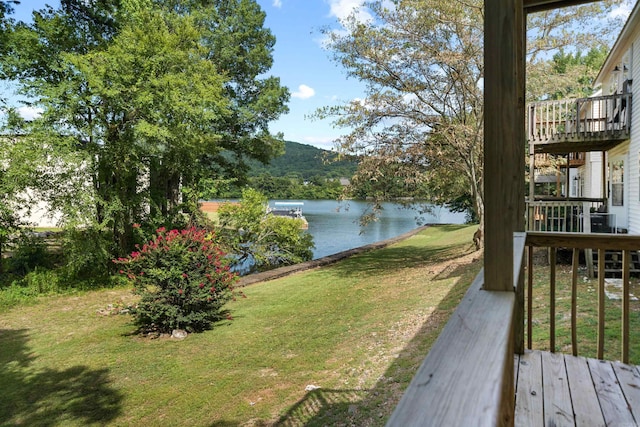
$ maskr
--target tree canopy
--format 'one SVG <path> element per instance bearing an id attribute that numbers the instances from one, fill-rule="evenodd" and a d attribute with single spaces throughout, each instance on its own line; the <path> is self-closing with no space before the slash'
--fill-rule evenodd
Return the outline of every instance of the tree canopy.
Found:
<path id="1" fill-rule="evenodd" d="M 354 185 L 365 187 L 377 202 L 397 195 L 385 190 L 394 179 L 405 196 L 420 196 L 433 203 L 470 208 L 482 226 L 484 217 L 483 184 L 483 78 L 484 74 L 483 53 L 484 9 L 482 1 L 398 0 L 393 1 L 375 0 L 367 3 L 372 19 L 361 22 L 355 13 L 341 23 L 345 31 L 324 30 L 335 61 L 343 66 L 348 76 L 366 84 L 366 97 L 317 111 L 318 117 L 335 117 L 335 125 L 348 130 L 336 143 L 343 153 L 360 155 L 362 160 L 353 181 Z M 553 52 L 587 50 L 597 42 L 600 47 L 621 25 L 606 22 L 586 34 L 580 34 L 581 24 L 605 17 L 616 1 L 609 1 L 530 15 L 528 23 L 529 34 L 528 53 L 529 64 L 545 63 Z M 549 87 L 536 89 L 541 93 L 551 91 Z M 532 67 L 530 76 L 543 69 Z"/>
<path id="2" fill-rule="evenodd" d="M 184 220 L 182 212 L 194 212 L 198 185 L 201 179 L 227 179 L 245 174 L 247 158 L 266 162 L 282 150 L 282 137 L 269 134 L 268 123 L 287 110 L 288 90 L 281 86 L 278 77 L 268 76 L 275 39 L 269 30 L 263 27 L 265 15 L 254 0 L 153 1 L 149 0 L 62 0 L 59 8 L 48 7 L 33 12 L 33 23 L 8 23 L 6 49 L 0 58 L 0 75 L 15 82 L 30 105 L 42 109 L 41 117 L 24 125 L 24 134 L 14 140 L 15 149 L 32 150 L 41 160 L 32 164 L 41 179 L 30 183 L 35 195 L 62 211 L 65 224 L 91 226 L 110 236 L 115 254 L 120 256 L 130 250 L 133 243 L 133 224 L 145 221 L 157 224 Z"/>

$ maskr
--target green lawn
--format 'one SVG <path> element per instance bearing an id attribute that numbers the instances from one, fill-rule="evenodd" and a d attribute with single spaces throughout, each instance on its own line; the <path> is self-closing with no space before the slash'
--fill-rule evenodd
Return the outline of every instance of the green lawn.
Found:
<path id="1" fill-rule="evenodd" d="M 50 297 L 0 313 L 0 391 L 0 425 L 85 425 L 89 424 L 198 426 L 271 425 L 383 425 L 448 317 L 479 270 L 481 261 L 447 262 L 472 252 L 471 240 L 475 227 L 439 225 L 385 249 L 362 254 L 329 266 L 244 288 L 247 298 L 229 304 L 235 320 L 219 324 L 214 330 L 189 336 L 183 341 L 144 338 L 133 334 L 134 327 L 127 315 L 102 316 L 96 312 L 112 303 L 131 303 L 134 298 L 127 289 L 111 289 L 61 297 Z"/>
<path id="2" fill-rule="evenodd" d="M 588 279 L 586 271 L 582 268 L 579 274 L 577 290 L 577 330 L 578 352 L 579 356 L 597 358 L 597 299 L 598 279 Z M 533 326 L 532 337 L 534 349 L 550 350 L 549 337 L 549 267 L 544 263 L 534 265 L 533 310 Z M 557 266 L 556 293 L 556 351 L 571 354 L 572 350 L 571 345 L 571 266 L 566 264 Z M 621 360 L 621 300 L 605 298 L 605 345 L 604 358 L 608 360 Z M 630 301 L 630 363 L 640 364 L 640 301 Z M 632 277 L 630 286 L 631 294 L 640 298 L 640 278 Z"/>

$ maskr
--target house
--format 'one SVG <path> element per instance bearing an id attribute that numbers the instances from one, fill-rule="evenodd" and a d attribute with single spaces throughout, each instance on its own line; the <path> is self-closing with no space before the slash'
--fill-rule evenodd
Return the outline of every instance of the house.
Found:
<path id="1" fill-rule="evenodd" d="M 525 64 L 526 14 L 589 2 L 585 0 L 485 0 L 485 68 L 485 115 L 484 152 L 485 170 L 493 171 L 485 177 L 485 244 L 484 269 L 477 277 L 429 352 L 388 422 L 390 426 L 637 425 L 640 420 L 640 370 L 629 364 L 629 274 L 630 252 L 640 250 L 640 235 L 545 231 L 525 231 L 525 143 L 528 139 L 525 129 Z M 628 124 L 621 119 L 622 110 L 630 110 L 631 94 L 607 95 L 603 87 L 603 95 L 577 106 L 574 123 L 563 123 L 577 126 L 569 137 L 561 136 L 562 141 L 548 141 L 546 150 L 561 152 L 605 152 L 604 161 L 621 167 L 604 174 L 612 186 L 593 202 L 609 207 L 610 192 L 622 192 L 622 203 L 638 197 L 638 174 L 630 172 L 639 159 Z M 604 274 L 598 274 L 597 296 L 597 360 L 578 357 L 579 338 L 575 327 L 579 251 L 587 248 L 602 252 L 612 249 L 623 250 L 623 278 L 620 362 L 604 361 L 605 311 Z M 550 275 L 548 284 L 549 352 L 530 351 L 531 292 L 533 272 L 532 251 L 534 247 L 550 248 Z M 573 249 L 571 312 L 571 354 L 559 354 L 555 339 L 555 254 L 558 247 Z M 602 82 L 611 81 L 607 74 L 615 69 L 616 61 L 622 66 L 626 51 L 620 51 L 609 56 L 600 77 Z M 634 24 L 627 24 L 614 50 L 633 45 Z M 629 65 L 640 55 L 630 52 Z M 628 224 L 628 232 L 636 230 L 632 219 Z M 603 256 L 598 263 L 598 271 L 604 270 Z M 637 5 L 629 22 L 636 22 Z M 586 198 L 576 208 L 592 202 Z M 535 162 L 534 146 L 530 161 Z M 594 132 L 599 132 L 600 138 L 592 138 Z"/>
<path id="2" fill-rule="evenodd" d="M 528 229 L 539 231 L 603 232 L 640 234 L 640 128 L 632 126 L 634 119 L 640 120 L 640 104 L 633 104 L 634 92 L 639 92 L 640 86 L 632 84 L 640 73 L 640 7 L 636 5 L 610 52 L 594 83 L 594 95 L 589 98 L 538 102 L 527 105 L 527 139 L 529 144 L 530 170 L 534 170 L 535 179 L 530 180 L 528 207 Z M 549 162 L 547 157 L 551 154 L 560 157 L 557 173 L 549 175 L 540 173 Z M 553 196 L 540 196 L 541 190 L 546 184 L 556 192 Z"/>

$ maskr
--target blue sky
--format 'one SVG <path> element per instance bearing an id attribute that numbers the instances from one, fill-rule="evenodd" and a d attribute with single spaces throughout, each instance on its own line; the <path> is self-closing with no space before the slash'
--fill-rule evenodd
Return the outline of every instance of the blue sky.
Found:
<path id="1" fill-rule="evenodd" d="M 267 15 L 265 25 L 275 36 L 274 64 L 270 74 L 280 77 L 282 85 L 288 87 L 292 95 L 289 104 L 290 112 L 269 126 L 272 132 L 282 132 L 286 140 L 298 142 L 328 149 L 334 146 L 332 142 L 346 130 L 333 128 L 330 120 L 312 120 L 308 117 L 318 108 L 364 97 L 363 86 L 357 80 L 347 79 L 344 70 L 330 59 L 330 53 L 322 48 L 322 38 L 321 29 L 328 27 L 339 28 L 338 19 L 346 17 L 355 7 L 359 8 L 364 0 L 256 0 Z M 14 18 L 18 20 L 30 20 L 31 12 L 48 4 L 56 7 L 60 4 L 58 0 L 22 0 L 20 5 L 15 6 Z"/>
<path id="2" fill-rule="evenodd" d="M 329 121 L 311 120 L 308 116 L 321 107 L 347 102 L 355 98 L 364 99 L 364 89 L 361 83 L 353 79 L 347 79 L 345 71 L 330 59 L 331 53 L 322 48 L 322 37 L 321 30 L 325 28 L 340 29 L 339 20 L 345 18 L 356 8 L 361 18 L 367 19 L 367 12 L 362 6 L 363 0 L 256 0 L 266 13 L 265 27 L 271 29 L 277 40 L 274 52 L 274 64 L 270 74 L 281 77 L 281 84 L 288 87 L 292 95 L 289 104 L 290 112 L 269 126 L 272 132 L 282 132 L 286 140 L 308 144 L 327 149 L 331 148 L 334 140 L 347 130 L 334 129 Z M 32 10 L 41 8 L 47 3 L 57 8 L 60 0 L 22 0 L 21 4 L 15 7 L 15 18 L 21 20 L 29 20 Z M 626 0 L 622 7 L 616 9 L 614 16 L 627 17 L 635 0 Z M 29 110 L 25 110 L 25 115 L 29 114 Z"/>

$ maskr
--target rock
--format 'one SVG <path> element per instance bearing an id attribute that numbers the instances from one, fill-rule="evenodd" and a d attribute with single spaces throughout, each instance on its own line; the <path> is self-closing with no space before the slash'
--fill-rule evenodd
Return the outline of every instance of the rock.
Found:
<path id="1" fill-rule="evenodd" d="M 172 331 L 171 337 L 177 339 L 181 340 L 186 338 L 188 334 L 185 330 L 176 329 Z"/>
<path id="2" fill-rule="evenodd" d="M 319 386 L 313 385 L 308 385 L 305 387 L 305 391 L 312 391 L 320 388 Z"/>

